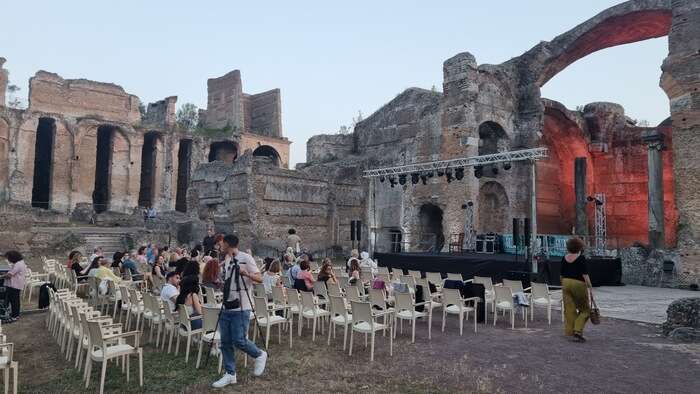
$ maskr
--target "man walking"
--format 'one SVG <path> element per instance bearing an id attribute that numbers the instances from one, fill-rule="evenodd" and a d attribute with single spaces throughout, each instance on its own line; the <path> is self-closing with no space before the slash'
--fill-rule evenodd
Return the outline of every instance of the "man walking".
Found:
<path id="1" fill-rule="evenodd" d="M 251 290 L 254 283 L 262 283 L 261 274 L 252 256 L 238 250 L 239 241 L 237 236 L 229 234 L 222 239 L 223 251 L 225 255 L 221 278 L 224 283 L 223 295 L 224 299 L 219 325 L 221 340 L 221 348 L 225 370 L 224 376 L 213 384 L 213 388 L 221 388 L 236 383 L 236 376 L 234 347 L 243 351 L 255 359 L 253 375 L 260 376 L 264 371 L 267 359 L 267 353 L 259 348 L 245 336 L 248 330 L 252 307 L 249 300 L 252 295 L 246 293 L 246 288 Z"/>

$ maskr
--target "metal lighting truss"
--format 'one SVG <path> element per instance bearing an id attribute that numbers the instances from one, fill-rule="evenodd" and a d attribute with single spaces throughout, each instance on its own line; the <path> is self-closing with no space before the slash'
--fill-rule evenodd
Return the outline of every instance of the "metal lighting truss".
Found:
<path id="1" fill-rule="evenodd" d="M 595 248 L 599 255 L 603 255 L 607 246 L 607 237 L 606 208 L 606 198 L 604 193 L 596 193 L 595 198 L 596 202 L 595 207 L 595 224 L 594 228 L 595 234 Z"/>
<path id="2" fill-rule="evenodd" d="M 427 172 L 442 170 L 488 165 L 489 164 L 511 162 L 527 160 L 532 161 L 546 158 L 548 154 L 547 148 L 539 148 L 520 150 L 491 154 L 471 157 L 428 162 L 410 164 L 399 166 L 367 170 L 364 171 L 363 177 L 369 178 Z"/>

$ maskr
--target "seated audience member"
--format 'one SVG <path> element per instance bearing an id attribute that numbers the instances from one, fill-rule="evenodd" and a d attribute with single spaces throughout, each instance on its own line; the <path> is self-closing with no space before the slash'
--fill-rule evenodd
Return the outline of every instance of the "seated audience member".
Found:
<path id="1" fill-rule="evenodd" d="M 369 253 L 363 251 L 361 254 L 360 268 L 370 269 L 373 274 L 376 274 L 378 271 L 377 263 L 372 259 L 370 258 Z"/>
<path id="2" fill-rule="evenodd" d="M 85 276 L 94 277 L 95 275 L 95 271 L 100 265 L 100 259 L 103 258 L 99 256 L 94 258 L 91 262 L 89 266 L 88 266 L 82 271 L 80 276 Z"/>
<path id="3" fill-rule="evenodd" d="M 167 304 L 172 312 L 176 312 L 176 306 L 175 304 L 178 294 L 179 296 L 180 275 L 174 272 L 169 272 L 166 276 L 166 283 L 163 287 L 160 292 L 160 296 L 161 300 Z"/>
<path id="4" fill-rule="evenodd" d="M 192 276 L 199 278 L 200 270 L 200 266 L 198 262 L 193 260 L 188 260 L 185 264 L 181 275 L 183 282 L 187 277 Z"/>
<path id="5" fill-rule="evenodd" d="M 103 255 L 103 251 L 101 247 L 95 247 L 93 253 L 89 258 L 89 261 L 95 261 L 93 260 L 97 257 L 102 257 Z"/>
<path id="6" fill-rule="evenodd" d="M 118 251 L 113 254 L 112 258 L 111 267 L 114 268 L 121 268 L 122 263 L 125 256 L 124 252 L 120 251 Z"/>
<path id="7" fill-rule="evenodd" d="M 158 259 L 153 266 L 151 271 L 151 275 L 155 277 L 158 277 L 162 279 L 166 277 L 166 271 L 162 264 L 162 259 Z"/>
<path id="8" fill-rule="evenodd" d="M 186 266 L 189 262 L 190 260 L 187 258 L 184 257 L 182 258 L 176 262 L 175 267 L 175 272 L 176 272 L 182 276 L 182 274 Z"/>
<path id="9" fill-rule="evenodd" d="M 141 273 L 139 271 L 136 261 L 130 257 L 126 257 L 121 263 L 121 267 L 123 272 L 127 272 L 128 271 L 131 275 L 132 279 L 135 281 L 143 280 L 144 275 Z"/>
<path id="10" fill-rule="evenodd" d="M 101 257 L 97 257 L 99 267 L 94 270 L 94 276 L 101 280 L 108 280 L 112 281 L 116 283 L 120 283 L 123 279 L 115 275 L 110 266 L 110 262 L 105 259 L 106 258 Z"/>
<path id="11" fill-rule="evenodd" d="M 268 270 L 269 270 L 270 265 L 275 259 L 271 257 L 265 257 L 263 260 L 263 262 L 261 270 L 263 273 Z"/>
<path id="12" fill-rule="evenodd" d="M 346 264 L 346 270 L 349 274 L 350 270 L 351 260 L 354 259 L 358 259 L 359 262 L 359 251 L 356 249 L 352 249 L 351 252 L 351 256 L 348 260 Z"/>
<path id="13" fill-rule="evenodd" d="M 80 263 L 80 258 L 83 256 L 79 253 L 81 252 L 75 252 L 77 253 L 73 254 L 72 262 L 69 268 L 74 272 L 76 276 L 79 283 L 84 282 L 87 280 L 87 279 L 83 273 L 83 268 Z"/>
<path id="14" fill-rule="evenodd" d="M 202 286 L 209 287 L 219 290 L 223 288 L 223 283 L 220 277 L 220 262 L 216 259 L 210 258 L 206 263 L 203 270 L 202 275 Z"/>
<path id="15" fill-rule="evenodd" d="M 325 258 L 320 269 L 318 276 L 318 281 L 326 282 L 337 283 L 337 279 L 335 276 L 330 258 Z"/>
<path id="16" fill-rule="evenodd" d="M 79 251 L 75 250 L 71 251 L 68 257 L 68 260 L 66 264 L 66 268 L 72 269 L 73 263 L 76 261 L 80 262 L 82 255 Z"/>
<path id="17" fill-rule="evenodd" d="M 288 277 L 288 272 L 294 264 L 294 259 L 295 261 L 294 255 L 290 253 L 286 253 L 283 257 L 282 266 L 281 265 L 283 275 Z"/>
<path id="18" fill-rule="evenodd" d="M 310 269 L 310 263 L 306 260 L 302 260 L 299 265 L 300 271 L 297 276 L 297 281 L 294 286 L 300 290 L 305 291 L 309 291 L 313 290 L 313 284 L 314 280 L 311 274 Z M 296 286 L 296 283 L 300 283 L 300 281 L 303 281 L 303 288 L 300 284 Z"/>
<path id="19" fill-rule="evenodd" d="M 191 318 L 192 317 L 201 316 L 202 312 L 202 305 L 200 297 L 200 289 L 198 276 L 194 275 L 183 277 L 180 292 L 176 299 L 176 305 L 184 305 Z M 196 330 L 202 328 L 202 319 L 191 320 L 191 326 L 192 330 Z"/>
<path id="20" fill-rule="evenodd" d="M 349 271 L 350 283 L 354 284 L 354 285 L 359 283 L 360 279 L 360 269 L 361 271 L 360 265 L 358 260 L 354 258 L 350 258 L 350 269 Z"/>
<path id="21" fill-rule="evenodd" d="M 262 278 L 263 284 L 265 288 L 265 291 L 269 299 L 271 296 L 273 287 L 281 286 L 281 275 L 280 277 L 281 265 L 278 259 L 273 259 L 269 264 L 268 269 L 263 273 Z"/>
<path id="22" fill-rule="evenodd" d="M 298 275 L 300 271 L 300 266 L 298 262 L 294 262 L 294 263 L 289 269 L 287 272 L 289 281 L 292 286 L 294 286 L 295 282 L 298 278 Z"/>
<path id="23" fill-rule="evenodd" d="M 140 264 L 148 264 L 148 260 L 146 254 L 146 249 L 148 249 L 144 246 L 142 246 L 138 248 L 137 253 L 137 262 Z"/>

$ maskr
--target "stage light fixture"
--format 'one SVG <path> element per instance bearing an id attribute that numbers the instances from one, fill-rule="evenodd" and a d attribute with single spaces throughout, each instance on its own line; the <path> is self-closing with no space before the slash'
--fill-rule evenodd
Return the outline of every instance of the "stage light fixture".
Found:
<path id="1" fill-rule="evenodd" d="M 503 165 L 503 169 L 507 171 L 511 169 L 512 167 L 512 166 L 511 162 L 504 162 Z"/>
<path id="2" fill-rule="evenodd" d="M 380 176 L 379 179 L 380 183 L 383 183 L 385 181 L 385 177 L 384 176 Z"/>
<path id="3" fill-rule="evenodd" d="M 427 185 L 427 181 L 428 175 L 423 174 L 423 175 L 420 176 L 421 182 L 422 180 L 423 185 Z"/>
<path id="4" fill-rule="evenodd" d="M 453 178 L 451 170 L 447 169 L 449 170 L 446 170 L 445 175 L 448 183 L 451 183 Z"/>
<path id="5" fill-rule="evenodd" d="M 474 205 L 475 204 L 471 201 L 468 201 L 467 203 L 468 207 L 469 205 L 470 207 Z"/>
<path id="6" fill-rule="evenodd" d="M 414 185 L 418 184 L 420 175 L 419 173 L 412 173 L 411 176 L 411 183 Z"/>
<path id="7" fill-rule="evenodd" d="M 434 175 L 435 175 L 433 171 L 431 171 L 427 173 L 427 177 L 430 178 L 434 177 Z"/>
<path id="8" fill-rule="evenodd" d="M 479 165 L 478 166 L 474 166 L 474 175 L 477 179 L 482 177 L 483 175 L 483 166 Z"/>
<path id="9" fill-rule="evenodd" d="M 407 176 L 405 174 L 401 174 L 400 176 L 399 174 L 399 184 L 403 186 L 404 185 L 406 184 Z"/>
<path id="10" fill-rule="evenodd" d="M 494 166 L 491 169 L 492 174 L 495 176 L 499 173 L 498 167 Z"/>
<path id="11" fill-rule="evenodd" d="M 464 168 L 460 167 L 455 170 L 455 178 L 458 180 L 462 180 L 464 177 Z"/>
<path id="12" fill-rule="evenodd" d="M 438 171 L 437 169 L 437 175 L 438 177 L 442 177 L 445 173 L 444 170 L 439 169 Z"/>
<path id="13" fill-rule="evenodd" d="M 392 188 L 394 188 L 396 184 L 397 183 L 395 178 L 394 176 L 390 176 L 389 179 L 390 184 Z"/>

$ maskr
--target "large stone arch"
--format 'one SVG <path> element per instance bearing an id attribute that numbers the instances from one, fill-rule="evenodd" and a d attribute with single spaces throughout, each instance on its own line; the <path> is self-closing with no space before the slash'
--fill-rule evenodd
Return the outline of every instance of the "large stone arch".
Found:
<path id="1" fill-rule="evenodd" d="M 603 11 L 565 33 L 558 36 L 549 42 L 542 42 L 522 56 L 511 61 L 529 63 L 528 68 L 534 72 L 533 79 L 536 85 L 540 87 L 572 63 L 594 52 L 607 48 L 664 36 L 668 36 L 672 21 L 671 0 L 632 0 L 607 9 Z"/>

